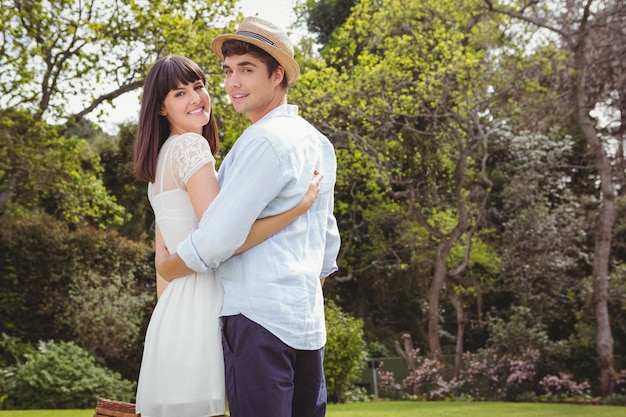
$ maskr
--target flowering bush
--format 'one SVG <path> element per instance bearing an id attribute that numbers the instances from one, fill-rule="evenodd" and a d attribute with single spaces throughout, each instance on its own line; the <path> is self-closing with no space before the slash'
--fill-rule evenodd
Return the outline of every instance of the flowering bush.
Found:
<path id="1" fill-rule="evenodd" d="M 622 369 L 620 372 L 616 373 L 616 376 L 614 392 L 618 394 L 626 395 L 626 369 Z"/>
<path id="2" fill-rule="evenodd" d="M 537 386 L 536 369 L 540 354 L 538 350 L 528 349 L 518 354 L 501 353 L 494 349 L 482 349 L 474 353 L 465 353 L 462 360 L 463 365 L 458 378 L 448 382 L 445 377 L 443 364 L 438 360 L 417 355 L 419 350 L 412 351 L 416 366 L 401 383 L 396 382 L 393 372 L 385 372 L 381 371 L 382 361 L 377 370 L 379 396 L 392 399 L 404 399 L 415 398 L 427 400 L 439 400 L 448 398 L 453 395 L 479 400 L 503 400 L 514 401 L 535 399 Z M 545 394 L 544 398 L 551 401 L 573 398 L 590 397 L 590 385 L 587 381 L 579 382 L 574 381 L 572 375 L 567 373 L 561 373 L 557 376 L 546 375 L 539 383 Z M 626 369 L 617 374 L 615 389 L 616 394 L 626 393 Z"/>
<path id="3" fill-rule="evenodd" d="M 491 400 L 510 400 L 515 399 L 532 388 L 532 383 L 536 375 L 535 365 L 539 357 L 539 351 L 530 349 L 519 355 L 502 354 L 492 349 L 484 349 L 474 353 L 467 353 L 463 355 L 463 366 L 459 376 L 453 383 L 456 393 L 466 395 L 476 399 Z"/>
<path id="4" fill-rule="evenodd" d="M 579 383 L 573 380 L 573 376 L 568 373 L 559 373 L 559 375 L 547 375 L 543 377 L 539 384 L 543 389 L 547 399 L 552 400 L 562 401 L 566 398 L 573 397 L 581 397 L 590 396 L 590 385 L 586 380 Z"/>
<path id="5" fill-rule="evenodd" d="M 415 370 L 410 372 L 403 382 L 404 387 L 411 393 L 419 398 L 430 400 L 437 400 L 447 398 L 451 393 L 451 385 L 444 379 L 443 372 L 444 367 L 440 360 L 422 357 L 421 358 L 416 356 L 417 366 Z"/>
<path id="6" fill-rule="evenodd" d="M 404 391 L 402 384 L 396 382 L 394 373 L 390 371 L 382 371 L 381 368 L 383 366 L 383 362 L 381 361 L 376 371 L 377 377 L 378 391 L 378 395 L 383 398 L 387 398 L 397 400 L 404 399 L 408 399 L 408 393 Z"/>

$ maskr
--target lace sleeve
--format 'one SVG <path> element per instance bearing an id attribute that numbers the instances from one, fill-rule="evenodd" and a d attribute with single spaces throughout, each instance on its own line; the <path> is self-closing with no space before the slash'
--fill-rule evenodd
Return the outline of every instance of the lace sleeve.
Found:
<path id="1" fill-rule="evenodd" d="M 177 142 L 173 145 L 172 152 L 172 170 L 177 173 L 181 183 L 181 188 L 186 189 L 185 184 L 196 171 L 207 163 L 216 163 L 209 145 L 205 138 L 194 133 L 187 133 L 178 137 Z"/>

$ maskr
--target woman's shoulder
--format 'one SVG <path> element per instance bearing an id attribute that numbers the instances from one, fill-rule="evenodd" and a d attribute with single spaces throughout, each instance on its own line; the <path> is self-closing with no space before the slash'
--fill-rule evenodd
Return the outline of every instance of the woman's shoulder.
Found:
<path id="1" fill-rule="evenodd" d="M 211 150 L 209 142 L 203 136 L 193 132 L 187 132 L 182 134 L 172 136 L 167 140 L 172 148 L 179 151 L 190 150 L 205 152 L 207 151 L 211 154 Z"/>
<path id="2" fill-rule="evenodd" d="M 211 163 L 215 164 L 215 160 L 208 142 L 203 136 L 192 132 L 188 132 L 177 136 L 168 138 L 173 140 L 171 147 L 172 151 L 173 167 L 178 173 L 180 178 L 185 182 L 197 169 L 206 164 Z"/>
<path id="3" fill-rule="evenodd" d="M 166 142 L 175 143 L 186 143 L 203 142 L 208 144 L 208 141 L 201 135 L 194 132 L 187 132 L 177 135 L 173 135 L 168 138 Z"/>
<path id="4" fill-rule="evenodd" d="M 193 140 L 202 140 L 206 141 L 206 139 L 201 135 L 194 132 L 185 132 L 187 133 L 183 133 L 177 136 L 179 138 L 183 138 Z"/>

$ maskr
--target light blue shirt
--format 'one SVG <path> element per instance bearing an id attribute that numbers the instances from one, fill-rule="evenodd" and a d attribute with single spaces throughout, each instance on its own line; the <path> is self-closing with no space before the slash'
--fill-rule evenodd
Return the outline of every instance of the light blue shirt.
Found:
<path id="1" fill-rule="evenodd" d="M 204 214 L 196 231 L 178 245 L 177 252 L 188 266 L 197 271 L 207 271 L 216 269 L 224 287 L 224 300 L 221 316 L 242 314 L 267 329 L 285 343 L 295 349 L 314 350 L 321 348 L 326 342 L 323 296 L 319 280 L 337 271 L 336 260 L 340 245 L 340 237 L 333 211 L 336 174 L 336 156 L 332 145 L 325 136 L 297 114 L 297 106 L 284 105 L 275 109 L 245 130 L 224 159 L 218 174 L 221 190 Z M 300 202 L 308 188 L 315 168 L 323 174 L 320 192 L 313 206 L 305 213 L 270 238 L 241 254 L 231 256 L 245 240 L 255 219 L 282 213 Z"/>

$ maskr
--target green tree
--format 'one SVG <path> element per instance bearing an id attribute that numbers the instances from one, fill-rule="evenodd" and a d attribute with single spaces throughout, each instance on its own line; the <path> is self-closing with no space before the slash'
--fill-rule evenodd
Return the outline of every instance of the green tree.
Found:
<path id="1" fill-rule="evenodd" d="M 78 120 L 98 108 L 101 104 L 141 87 L 147 70 L 159 57 L 174 53 L 190 56 L 213 73 L 217 73 L 217 60 L 210 50 L 210 40 L 222 30 L 216 22 L 228 23 L 233 10 L 235 0 L 150 1 L 130 0 L 87 1 L 67 0 L 58 1 L 42 0 L 3 0 L 0 6 L 0 27 L 2 31 L 2 53 L 0 57 L 0 108 L 20 108 L 32 113 L 36 120 Z"/>
<path id="2" fill-rule="evenodd" d="M 102 170 L 98 156 L 93 153 L 85 141 L 75 137 L 67 138 L 59 136 L 55 128 L 42 121 L 38 121 L 21 111 L 0 111 L 0 141 L 4 144 L 0 149 L 0 215 L 26 216 L 32 212 L 46 212 L 69 224 L 75 225 L 85 223 L 105 227 L 111 224 L 122 224 L 124 217 L 124 210 L 108 192 L 100 179 Z"/>
<path id="3" fill-rule="evenodd" d="M 151 244 L 154 237 L 154 216 L 147 197 L 147 184 L 136 179 L 133 172 L 132 159 L 133 147 L 136 125 L 124 124 L 120 126 L 117 138 L 113 139 L 107 138 L 102 138 L 94 142 L 92 146 L 94 150 L 99 156 L 104 169 L 102 178 L 107 189 L 126 210 L 128 218 L 122 225 L 116 226 L 116 230 L 128 238 L 138 241 L 147 242 Z"/>
<path id="4" fill-rule="evenodd" d="M 343 24 L 350 14 L 351 9 L 357 2 L 357 0 L 305 0 L 295 8 L 300 21 L 306 20 L 306 25 L 309 31 L 316 34 L 317 42 L 326 45 L 329 41 L 334 31 Z"/>
<path id="5" fill-rule="evenodd" d="M 298 101 L 307 117 L 328 134 L 337 148 L 354 146 L 370 159 L 382 178 L 379 183 L 393 200 L 401 203 L 407 237 L 413 231 L 413 246 L 407 247 L 409 255 L 402 260 L 405 265 L 416 264 L 427 241 L 431 258 L 432 275 L 429 282 L 428 319 L 428 337 L 431 354 L 438 357 L 442 354 L 439 328 L 441 320 L 440 298 L 449 280 L 466 272 L 470 257 L 472 239 L 484 224 L 490 185 L 486 169 L 491 119 L 486 117 L 493 95 L 487 93 L 494 67 L 486 51 L 494 40 L 485 34 L 495 29 L 495 22 L 487 21 L 468 1 L 466 7 L 459 7 L 458 2 L 438 2 L 362 1 L 352 9 L 352 14 L 335 33 L 323 53 L 328 66 L 306 73 L 303 81 L 314 78 L 313 86 Z M 450 264 L 450 255 L 455 245 L 464 245 L 467 254 L 456 264 Z"/>
<path id="6" fill-rule="evenodd" d="M 582 284 L 590 272 L 587 255 L 588 247 L 586 229 L 588 229 L 583 209 L 584 203 L 574 193 L 571 187 L 572 158 L 575 153 L 573 139 L 556 130 L 547 135 L 538 133 L 522 132 L 513 135 L 507 127 L 494 144 L 494 157 L 501 162 L 492 172 L 495 193 L 499 197 L 493 199 L 496 214 L 500 221 L 499 232 L 493 243 L 498 246 L 503 263 L 502 268 L 503 279 L 498 291 L 509 294 L 514 304 L 519 304 L 532 310 L 535 320 L 547 324 L 553 339 L 564 339 L 572 332 L 585 297 Z"/>
<path id="7" fill-rule="evenodd" d="M 494 12 L 511 17 L 522 25 L 530 25 L 538 35 L 533 40 L 534 45 L 548 49 L 559 48 L 566 54 L 565 59 L 548 74 L 542 74 L 543 86 L 558 94 L 558 100 L 551 101 L 551 109 L 563 118 L 574 122 L 576 133 L 585 140 L 587 146 L 585 164 L 594 171 L 594 180 L 598 185 L 596 192 L 596 212 L 592 271 L 593 285 L 593 298 L 597 330 L 596 347 L 601 372 L 600 379 L 601 395 L 606 396 L 612 393 L 614 382 L 614 341 L 611 329 L 608 302 L 611 244 L 618 211 L 616 203 L 624 177 L 624 157 L 622 137 L 626 128 L 622 119 L 626 109 L 626 102 L 620 93 L 626 89 L 626 81 L 622 75 L 621 57 L 626 53 L 626 35 L 621 29 L 626 21 L 626 11 L 621 0 L 600 1 L 584 0 L 554 2 L 542 1 L 529 2 L 525 1 L 504 2 L 484 0 L 485 7 Z M 595 117 L 593 111 L 599 109 L 613 118 L 612 123 L 607 124 Z M 615 153 L 613 143 L 617 143 L 619 150 Z"/>

